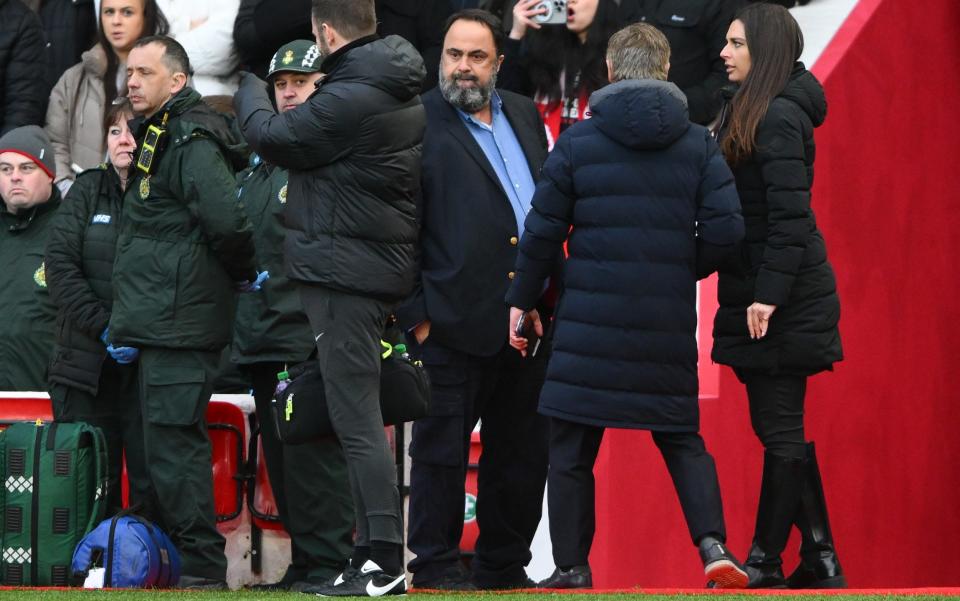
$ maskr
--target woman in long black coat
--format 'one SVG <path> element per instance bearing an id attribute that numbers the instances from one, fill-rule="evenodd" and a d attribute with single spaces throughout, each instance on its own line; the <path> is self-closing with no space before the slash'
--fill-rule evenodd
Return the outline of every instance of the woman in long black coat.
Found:
<path id="1" fill-rule="evenodd" d="M 838 328 L 840 310 L 834 275 L 810 203 L 815 150 L 813 132 L 826 118 L 826 102 L 821 84 L 798 61 L 803 45 L 802 33 L 790 13 L 780 5 L 756 4 L 742 9 L 730 27 L 722 54 L 730 81 L 738 86 L 722 112 L 717 132 L 722 151 L 733 169 L 745 219 L 746 235 L 739 254 L 719 271 L 719 308 L 715 322 L 713 360 L 733 367 L 739 379 L 746 385 L 753 428 L 765 448 L 763 475 L 755 534 L 747 562 L 751 587 L 843 587 L 845 581 L 834 550 L 813 443 L 805 440 L 803 421 L 807 377 L 831 367 L 843 358 Z M 780 557 L 794 522 L 802 533 L 801 566 L 785 580 Z"/>

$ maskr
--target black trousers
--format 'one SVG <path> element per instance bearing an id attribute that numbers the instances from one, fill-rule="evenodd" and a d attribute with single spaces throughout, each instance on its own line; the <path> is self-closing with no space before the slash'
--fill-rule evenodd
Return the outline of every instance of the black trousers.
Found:
<path id="1" fill-rule="evenodd" d="M 595 486 L 593 469 L 605 428 L 550 418 L 550 464 L 547 489 L 550 529 L 554 559 L 557 566 L 563 568 L 587 564 L 595 532 Z M 694 544 L 707 534 L 725 542 L 725 528 L 720 491 L 714 459 L 706 450 L 702 437 L 696 432 L 652 432 L 653 439 L 660 450 L 672 479 Z"/>
<path id="2" fill-rule="evenodd" d="M 479 419 L 482 448 L 478 469 L 477 521 L 480 530 L 472 563 L 474 581 L 483 588 L 522 582 L 526 577 L 524 568 L 531 560 L 530 545 L 541 516 L 547 465 L 547 420 L 536 412 L 549 352 L 546 340 L 536 357 L 524 358 L 507 345 L 494 357 L 476 357 L 443 346 L 429 339 L 417 350 L 431 378 L 432 396 L 429 415 L 414 422 L 410 453 L 412 458 L 408 546 L 417 556 L 409 565 L 415 587 L 436 579 L 460 560 L 459 546 L 464 524 L 465 482 L 471 433 Z"/>
<path id="3" fill-rule="evenodd" d="M 330 419 L 345 454 L 356 517 L 356 546 L 371 546 L 372 541 L 403 545 L 402 511 L 394 459 L 385 435 L 380 406 L 380 391 L 381 337 L 392 306 L 380 300 L 346 293 L 315 285 L 300 283 L 300 294 L 302 305 L 310 323 L 318 353 L 317 358 L 322 375 Z"/>
<path id="4" fill-rule="evenodd" d="M 734 372 L 746 386 L 752 427 L 765 449 L 779 456 L 802 459 L 806 457 L 807 448 L 804 431 L 804 405 L 807 377 L 799 375 L 783 374 L 772 375 L 764 372 L 738 369 Z"/>
<path id="5" fill-rule="evenodd" d="M 243 370 L 250 374 L 258 419 L 260 424 L 264 459 L 281 520 L 291 540 L 292 562 L 295 570 L 313 581 L 324 580 L 339 573 L 352 550 L 355 519 L 344 455 L 337 438 L 330 438 L 300 445 L 284 445 L 277 437 L 273 423 L 274 417 L 270 407 L 277 381 L 276 374 L 284 369 L 284 364 L 279 362 L 263 362 L 244 366 Z"/>

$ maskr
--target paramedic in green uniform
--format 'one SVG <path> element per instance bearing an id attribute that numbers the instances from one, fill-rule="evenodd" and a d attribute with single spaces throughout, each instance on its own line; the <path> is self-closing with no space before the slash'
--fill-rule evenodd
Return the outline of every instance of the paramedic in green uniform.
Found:
<path id="1" fill-rule="evenodd" d="M 288 175 L 286 170 L 266 163 L 254 154 L 250 167 L 239 176 L 239 197 L 253 226 L 259 264 L 271 274 L 261 294 L 242 295 L 238 300 L 232 358 L 251 379 L 269 478 L 282 522 L 291 539 L 292 564 L 279 582 L 257 588 L 301 591 L 306 585 L 323 583 L 339 573 L 352 550 L 352 537 L 355 518 L 344 456 L 336 438 L 299 445 L 283 445 L 276 437 L 270 406 L 277 382 L 277 374 L 288 366 L 306 361 L 314 348 L 310 325 L 302 309 L 298 291 L 284 275 L 282 210 L 286 202 Z M 297 40 L 280 47 L 270 62 L 268 78 L 274 89 L 278 112 L 293 110 L 308 98 L 322 76 L 319 69 L 322 58 L 313 41 Z"/>
<path id="2" fill-rule="evenodd" d="M 222 535 L 216 529 L 211 471 L 211 450 L 204 420 L 221 349 L 230 343 L 236 292 L 257 290 L 267 274 L 256 274 L 251 226 L 236 197 L 235 182 L 223 119 L 201 102 L 201 95 L 186 85 L 190 66 L 185 49 L 170 37 L 152 36 L 140 39 L 130 51 L 127 62 L 129 99 L 140 120 L 132 126 L 137 145 L 132 178 L 127 187 L 113 273 L 114 301 L 107 337 L 114 360 L 138 362 L 146 462 L 156 495 L 160 521 L 177 546 L 182 564 L 181 588 L 224 588 L 227 568 Z"/>
<path id="3" fill-rule="evenodd" d="M 56 309 L 48 294 L 45 271 L 44 254 L 52 219 L 60 205 L 60 193 L 52 183 L 55 171 L 53 149 L 45 132 L 39 126 L 29 125 L 11 130 L 0 138 L 0 208 L 0 307 L 4 311 L 0 323 L 0 391 L 45 391 L 47 387 L 47 369 L 54 341 L 54 327 Z"/>

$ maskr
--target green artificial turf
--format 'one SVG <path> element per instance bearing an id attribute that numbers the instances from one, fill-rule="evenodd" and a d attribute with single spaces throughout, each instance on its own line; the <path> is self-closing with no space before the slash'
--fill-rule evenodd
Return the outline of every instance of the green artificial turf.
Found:
<path id="1" fill-rule="evenodd" d="M 879 601 L 898 600 L 931 601 L 941 599 L 960 600 L 960 596 L 951 596 L 934 594 L 914 595 L 881 594 L 805 595 L 778 594 L 769 596 L 753 594 L 705 594 L 695 593 L 671 595 L 614 593 L 608 594 L 552 594 L 539 592 L 511 594 L 502 593 L 470 594 L 411 594 L 406 597 L 408 601 L 533 601 L 539 599 L 548 599 L 555 601 L 753 601 L 759 598 L 782 599 L 793 599 L 799 601 Z M 0 600 L 23 601 L 153 601 L 304 601 L 314 597 L 293 593 L 239 591 L 229 592 L 143 591 L 123 591 L 5 590 L 0 592 Z"/>

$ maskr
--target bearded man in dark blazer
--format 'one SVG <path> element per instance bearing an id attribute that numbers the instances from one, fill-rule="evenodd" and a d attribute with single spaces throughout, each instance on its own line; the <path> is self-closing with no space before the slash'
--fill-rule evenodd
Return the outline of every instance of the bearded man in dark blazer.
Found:
<path id="1" fill-rule="evenodd" d="M 408 548 L 418 556 L 409 565 L 415 587 L 451 589 L 505 589 L 532 586 L 523 567 L 530 561 L 530 544 L 540 519 L 547 462 L 546 422 L 535 412 L 549 347 L 545 341 L 537 355 L 524 357 L 510 347 L 502 325 L 509 312 L 504 297 L 514 275 L 513 268 L 522 227 L 546 151 L 545 132 L 534 105 L 528 98 L 495 89 L 496 76 L 503 59 L 500 49 L 502 31 L 498 20 L 486 11 L 471 9 L 452 15 L 445 28 L 438 87 L 422 96 L 428 122 L 423 146 L 420 217 L 422 249 L 419 284 L 398 315 L 431 378 L 433 395 L 429 415 L 414 423 L 410 455 L 412 459 Z M 459 544 L 464 524 L 464 487 L 471 433 L 480 421 L 483 450 L 479 463 L 477 517 L 480 532 L 470 575 L 460 560 Z"/>

